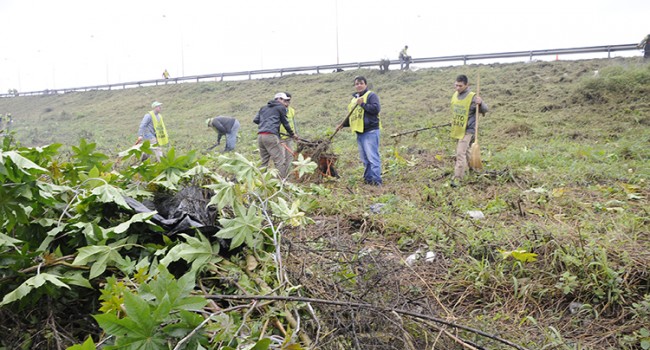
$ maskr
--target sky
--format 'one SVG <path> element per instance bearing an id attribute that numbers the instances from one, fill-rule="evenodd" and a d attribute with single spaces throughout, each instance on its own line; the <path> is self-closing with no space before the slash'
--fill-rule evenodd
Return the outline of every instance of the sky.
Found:
<path id="1" fill-rule="evenodd" d="M 446 1 L 435 0 L 365 1 L 331 0 L 238 0 L 230 1 L 208 0 L 0 0 L 0 93 L 12 89 L 25 92 L 159 79 L 166 68 L 172 77 L 290 67 L 373 61 L 384 58 L 397 59 L 398 52 L 407 44 L 411 56 L 416 58 L 638 43 L 650 30 L 650 0 L 543 0 L 533 1 L 511 0 L 482 0 Z M 612 55 L 629 56 L 642 55 L 639 50 Z"/>

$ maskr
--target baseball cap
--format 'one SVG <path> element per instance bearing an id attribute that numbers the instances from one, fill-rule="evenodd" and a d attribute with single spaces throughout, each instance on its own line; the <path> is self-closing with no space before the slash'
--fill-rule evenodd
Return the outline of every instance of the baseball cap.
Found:
<path id="1" fill-rule="evenodd" d="M 288 98 L 287 96 L 284 92 L 280 92 L 275 94 L 274 99 L 276 99 L 280 98 L 284 100 L 290 100 L 289 96 Z"/>
<path id="2" fill-rule="evenodd" d="M 154 108 L 158 106 L 162 106 L 162 103 L 161 103 L 157 101 L 156 101 L 154 102 L 153 102 L 151 106 L 153 107 L 151 108 Z"/>

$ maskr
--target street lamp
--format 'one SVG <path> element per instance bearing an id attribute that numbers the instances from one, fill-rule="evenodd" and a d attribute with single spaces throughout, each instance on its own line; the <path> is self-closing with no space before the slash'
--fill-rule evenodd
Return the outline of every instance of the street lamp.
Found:
<path id="1" fill-rule="evenodd" d="M 338 24 L 338 0 L 334 0 L 335 2 L 335 18 L 336 24 L 335 22 L 336 34 L 336 60 L 337 66 L 339 63 L 339 43 Z"/>

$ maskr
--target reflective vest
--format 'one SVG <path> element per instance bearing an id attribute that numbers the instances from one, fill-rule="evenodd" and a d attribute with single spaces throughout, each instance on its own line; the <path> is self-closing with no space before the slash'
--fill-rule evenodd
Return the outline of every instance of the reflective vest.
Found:
<path id="1" fill-rule="evenodd" d="M 295 110 L 293 107 L 289 106 L 287 112 L 287 119 L 294 133 L 296 133 L 295 120 L 294 121 L 295 114 Z M 288 133 L 285 127 L 280 122 L 280 126 L 279 130 L 280 134 L 280 138 L 283 140 L 289 139 Z"/>
<path id="2" fill-rule="evenodd" d="M 452 97 L 451 102 L 452 121 L 451 124 L 451 137 L 457 139 L 462 139 L 465 135 L 469 113 L 471 103 L 475 94 L 474 92 L 470 92 L 463 100 L 458 100 L 458 92 L 455 92 Z"/>
<path id="3" fill-rule="evenodd" d="M 363 133 L 364 131 L 364 116 L 365 110 L 360 106 L 355 109 L 357 98 L 353 97 L 348 107 L 348 112 L 352 111 L 349 117 L 349 122 L 350 128 L 352 132 L 356 132 Z M 363 104 L 367 103 L 368 96 L 370 95 L 371 91 L 369 90 L 362 96 L 363 100 Z M 379 127 L 381 130 L 381 122 L 379 122 Z"/>
<path id="4" fill-rule="evenodd" d="M 158 114 L 157 118 L 153 111 L 150 111 L 149 114 L 152 120 L 157 140 L 157 144 L 162 146 L 168 144 L 169 142 L 168 136 L 162 115 L 163 114 Z"/>

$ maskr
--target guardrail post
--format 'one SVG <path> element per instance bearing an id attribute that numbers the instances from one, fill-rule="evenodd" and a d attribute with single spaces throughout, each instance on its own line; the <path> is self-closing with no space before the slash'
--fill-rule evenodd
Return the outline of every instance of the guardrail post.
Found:
<path id="1" fill-rule="evenodd" d="M 533 52 L 531 51 L 530 50 L 529 61 L 532 61 L 533 56 Z"/>

